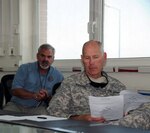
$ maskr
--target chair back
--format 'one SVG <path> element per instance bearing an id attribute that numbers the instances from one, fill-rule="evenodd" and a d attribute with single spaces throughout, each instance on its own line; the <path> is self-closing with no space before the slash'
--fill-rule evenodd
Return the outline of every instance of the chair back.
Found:
<path id="1" fill-rule="evenodd" d="M 1 82 L 3 89 L 5 99 L 5 103 L 9 102 L 12 96 L 10 91 L 12 86 L 12 84 L 15 74 L 8 74 L 6 75 L 5 75 L 1 78 Z"/>
<path id="2" fill-rule="evenodd" d="M 3 102 L 4 94 L 2 84 L 0 82 L 0 108 L 1 110 L 3 106 Z"/>

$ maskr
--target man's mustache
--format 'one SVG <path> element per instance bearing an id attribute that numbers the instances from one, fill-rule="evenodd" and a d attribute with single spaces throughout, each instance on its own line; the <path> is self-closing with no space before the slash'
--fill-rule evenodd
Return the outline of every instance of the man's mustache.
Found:
<path id="1" fill-rule="evenodd" d="M 42 61 L 42 65 L 48 65 L 50 63 L 47 61 Z"/>

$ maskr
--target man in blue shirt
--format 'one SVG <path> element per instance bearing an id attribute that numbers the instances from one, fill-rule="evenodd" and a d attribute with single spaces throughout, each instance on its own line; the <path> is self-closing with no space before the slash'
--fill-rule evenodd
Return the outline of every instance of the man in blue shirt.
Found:
<path id="1" fill-rule="evenodd" d="M 51 98 L 54 91 L 61 83 L 64 78 L 62 74 L 55 68 L 50 64 L 52 64 L 54 60 L 55 50 L 51 45 L 47 44 L 44 44 L 39 47 L 37 55 L 37 61 L 35 62 L 23 64 L 20 66 L 14 78 L 12 85 L 12 96 L 11 101 L 7 103 L 7 104 L 4 108 L 4 110 L 7 110 L 19 112 L 33 114 L 47 114 L 46 108 L 48 102 Z"/>

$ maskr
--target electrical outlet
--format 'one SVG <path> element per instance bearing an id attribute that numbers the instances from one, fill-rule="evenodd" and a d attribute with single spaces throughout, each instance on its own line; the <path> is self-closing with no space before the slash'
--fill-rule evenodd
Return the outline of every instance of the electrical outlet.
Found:
<path id="1" fill-rule="evenodd" d="M 10 47 L 9 49 L 9 53 L 10 57 L 12 55 L 14 55 L 14 47 Z"/>

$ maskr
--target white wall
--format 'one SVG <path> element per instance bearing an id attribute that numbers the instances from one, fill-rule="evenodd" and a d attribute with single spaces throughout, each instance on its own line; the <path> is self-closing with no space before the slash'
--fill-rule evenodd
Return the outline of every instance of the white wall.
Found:
<path id="1" fill-rule="evenodd" d="M 18 32 L 19 24 L 19 16 L 18 10 L 19 12 L 19 7 L 18 5 L 19 1 L 17 0 L 13 0 L 13 2 L 9 0 L 0 0 L 0 35 L 0 67 L 2 70 L 5 66 L 6 69 L 11 67 L 16 68 L 19 64 L 19 60 L 21 59 L 20 52 L 20 46 L 19 44 L 20 40 L 20 36 Z"/>
<path id="2" fill-rule="evenodd" d="M 116 73 L 112 73 L 108 72 L 108 75 L 112 76 L 118 79 L 124 84 L 126 85 L 127 89 L 136 90 L 150 90 L 150 74 L 142 73 L 132 73 L 124 72 Z M 74 72 L 63 72 L 65 76 L 66 77 L 70 75 L 76 73 Z"/>
<path id="3" fill-rule="evenodd" d="M 138 64 L 136 67 L 132 67 L 130 65 L 134 66 L 134 65 L 139 63 L 135 60 L 132 60 L 133 64 L 128 64 L 128 63 L 124 61 L 124 63 L 120 64 L 119 62 L 118 65 L 115 61 L 116 66 L 112 66 L 114 62 L 114 60 L 110 61 L 110 59 L 108 59 L 108 62 L 105 68 L 104 67 L 104 71 L 108 72 L 109 75 L 114 77 L 118 79 L 127 86 L 128 89 L 133 89 L 138 90 L 142 89 L 143 90 L 150 90 L 150 70 L 148 66 L 146 67 L 138 67 Z M 74 68 L 78 69 L 83 70 L 82 64 L 81 64 L 80 60 L 73 59 L 75 60 L 65 60 L 67 61 L 60 60 L 56 60 L 53 64 L 53 66 L 55 66 L 62 71 L 65 77 L 70 76 L 72 74 L 73 74 L 77 72 L 73 72 L 73 68 Z M 138 69 L 139 72 L 118 72 L 118 68 L 124 66 L 125 66 L 125 68 L 129 70 Z M 115 68 L 115 72 L 113 72 L 114 70 Z M 129 65 L 130 67 L 128 67 Z"/>
<path id="4" fill-rule="evenodd" d="M 117 78 L 118 79 L 127 86 L 127 89 L 142 90 L 150 90 L 150 74 L 142 73 L 127 73 L 124 72 L 120 73 L 110 73 L 110 75 Z"/>

